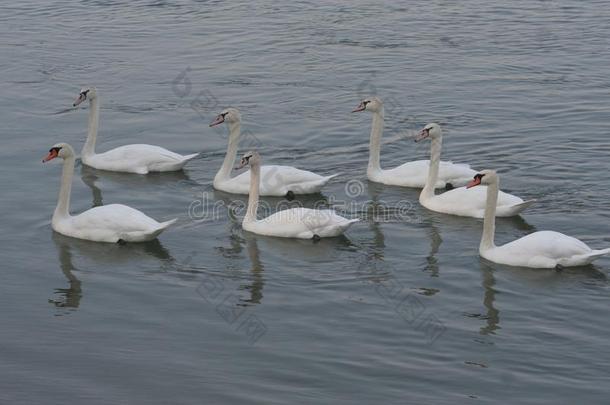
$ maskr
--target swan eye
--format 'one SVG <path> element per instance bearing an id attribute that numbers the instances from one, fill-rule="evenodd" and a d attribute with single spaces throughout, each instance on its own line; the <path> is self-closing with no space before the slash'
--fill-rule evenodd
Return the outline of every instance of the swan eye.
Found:
<path id="1" fill-rule="evenodd" d="M 480 180 L 486 175 L 484 174 L 476 174 L 474 177 L 474 179 Z"/>
<path id="2" fill-rule="evenodd" d="M 54 147 L 50 149 L 49 152 L 54 152 L 59 153 L 59 151 L 63 148 L 59 147 Z"/>

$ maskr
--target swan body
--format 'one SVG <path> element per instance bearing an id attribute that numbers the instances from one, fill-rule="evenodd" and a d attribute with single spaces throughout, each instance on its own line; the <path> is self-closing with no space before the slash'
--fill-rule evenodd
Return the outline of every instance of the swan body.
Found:
<path id="1" fill-rule="evenodd" d="M 610 253 L 610 248 L 601 250 L 593 250 L 583 242 L 573 237 L 554 231 L 539 231 L 503 245 L 480 252 L 481 256 L 493 262 L 517 266 L 537 268 L 554 268 L 558 266 L 570 267 L 587 265 L 597 258 Z"/>
<path id="2" fill-rule="evenodd" d="M 350 220 L 338 215 L 332 210 L 318 210 L 299 207 L 280 211 L 273 214 L 261 220 L 251 221 L 244 221 L 242 226 L 245 230 L 262 235 L 304 239 L 311 239 L 316 236 L 321 237 L 335 237 L 341 235 L 350 225 L 358 220 Z"/>
<path id="3" fill-rule="evenodd" d="M 369 180 L 387 185 L 418 188 L 423 188 L 426 183 L 430 164 L 430 160 L 419 160 L 406 163 L 392 169 L 383 170 L 380 165 L 380 152 L 384 123 L 384 109 L 382 100 L 377 97 L 363 100 L 353 112 L 366 111 L 372 111 L 373 117 L 369 145 L 369 160 L 367 170 L 367 176 Z M 477 172 L 465 164 L 460 164 L 444 161 L 440 163 L 438 178 L 435 183 L 435 188 L 444 188 L 448 185 L 465 185 Z"/>
<path id="4" fill-rule="evenodd" d="M 187 162 L 197 156 L 197 154 L 183 156 L 158 146 L 145 144 L 132 144 L 130 145 L 121 146 L 103 153 L 86 156 L 82 155 L 82 162 L 88 166 L 103 170 L 141 174 L 146 174 L 150 172 L 161 172 L 181 170 Z"/>
<path id="5" fill-rule="evenodd" d="M 417 141 L 427 138 L 431 138 L 431 162 L 425 187 L 420 194 L 419 200 L 422 206 L 433 211 L 459 216 L 483 218 L 486 204 L 486 187 L 481 187 L 474 189 L 469 189 L 461 187 L 450 190 L 438 195 L 434 195 L 434 189 L 437 182 L 440 165 L 440 154 L 442 142 L 442 131 L 439 125 L 433 123 L 426 126 L 418 137 Z M 516 196 L 500 191 L 497 201 L 497 216 L 506 217 L 518 215 L 525 209 L 535 202 L 535 200 L 526 201 Z"/>
<path id="6" fill-rule="evenodd" d="M 367 177 L 372 181 L 388 185 L 415 188 L 423 188 L 425 185 L 430 162 L 429 160 L 419 160 L 406 163 L 392 169 L 383 169 L 367 171 Z M 471 167 L 466 164 L 457 164 L 450 162 L 440 161 L 439 176 L 435 184 L 435 188 L 445 188 L 447 184 L 456 185 L 464 184 L 477 172 L 469 168 Z"/>
<path id="7" fill-rule="evenodd" d="M 262 181 L 260 187 L 260 195 L 265 196 L 285 196 L 291 192 L 295 194 L 310 194 L 319 192 L 326 183 L 338 174 L 327 176 L 321 176 L 314 173 L 289 166 L 269 165 L 261 166 L 261 175 Z M 219 179 L 215 178 L 213 183 L 215 188 L 226 192 L 237 194 L 248 194 L 250 186 L 250 170 L 231 178 Z"/>
<path id="8" fill-rule="evenodd" d="M 464 187 L 459 187 L 434 196 L 433 198 L 420 198 L 420 203 L 426 208 L 430 210 L 447 214 L 466 217 L 483 218 L 484 214 L 486 197 L 486 187 L 474 189 L 467 189 Z M 525 201 L 516 196 L 499 191 L 497 216 L 502 217 L 508 217 L 518 215 L 525 209 L 535 202 L 534 200 Z"/>
<path id="9" fill-rule="evenodd" d="M 278 237 L 307 239 L 338 236 L 345 232 L 352 224 L 359 221 L 358 219 L 348 219 L 338 215 L 332 210 L 318 210 L 299 207 L 280 211 L 260 220 L 256 217 L 258 205 L 260 174 L 261 176 L 260 156 L 255 152 L 247 152 L 242 159 L 241 166 L 250 165 L 250 176 L 251 174 L 249 197 L 247 211 L 242 223 L 243 229 L 257 234 Z"/>
<path id="10" fill-rule="evenodd" d="M 99 154 L 95 153 L 95 148 L 99 122 L 99 102 L 96 87 L 82 89 L 73 106 L 76 106 L 89 98 L 90 107 L 87 139 L 81 153 L 82 162 L 86 165 L 101 170 L 143 174 L 151 172 L 161 172 L 181 170 L 188 161 L 194 158 L 199 154 L 181 155 L 158 146 L 145 144 L 134 144 L 122 146 Z"/>
<path id="11" fill-rule="evenodd" d="M 309 194 L 319 192 L 328 181 L 338 175 L 322 176 L 312 172 L 288 166 L 271 165 L 261 167 L 262 180 L 260 186 L 260 196 L 284 196 L 292 194 Z M 251 176 L 249 170 L 235 177 L 231 177 L 231 173 L 236 158 L 240 134 L 241 118 L 239 111 L 234 108 L 227 108 L 209 125 L 214 126 L 226 122 L 230 130 L 227 151 L 223 164 L 214 178 L 213 185 L 215 189 L 236 194 L 248 194 L 250 189 L 250 180 Z"/>
<path id="12" fill-rule="evenodd" d="M 43 161 L 44 162 L 60 157 L 64 159 L 60 192 L 57 206 L 52 218 L 52 228 L 57 232 L 70 237 L 100 242 L 139 242 L 151 240 L 155 238 L 168 227 L 176 221 L 176 219 L 160 223 L 135 209 L 121 204 L 115 204 L 95 207 L 74 216 L 69 214 L 69 207 L 71 186 L 74 169 L 75 157 L 74 152 L 70 145 L 61 143 L 53 146 Z"/>
<path id="13" fill-rule="evenodd" d="M 534 268 L 554 268 L 558 266 L 566 267 L 587 265 L 597 258 L 610 253 L 610 248 L 599 250 L 593 250 L 583 242 L 573 237 L 554 231 L 538 231 L 501 246 L 496 246 L 494 242 L 495 230 L 496 202 L 498 196 L 499 178 L 495 171 L 486 170 L 476 175 L 474 179 L 467 187 L 472 187 L 487 183 L 486 196 L 486 205 L 484 219 L 484 228 L 479 250 L 480 255 L 486 259 L 501 264 Z"/>
<path id="14" fill-rule="evenodd" d="M 121 240 L 128 242 L 140 242 L 154 239 L 164 230 L 176 221 L 175 219 L 170 221 L 160 223 L 134 208 L 120 204 L 109 204 L 111 205 L 94 207 L 80 214 L 66 218 L 54 218 L 51 225 L 55 231 L 64 235 L 76 238 L 102 242 L 117 242 Z"/>

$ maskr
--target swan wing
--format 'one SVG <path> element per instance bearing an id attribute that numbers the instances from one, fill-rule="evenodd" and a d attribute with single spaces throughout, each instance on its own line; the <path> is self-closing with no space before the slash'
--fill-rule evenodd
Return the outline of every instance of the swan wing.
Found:
<path id="1" fill-rule="evenodd" d="M 358 220 L 351 220 L 338 215 L 332 210 L 319 210 L 304 208 L 291 208 L 293 209 L 284 210 L 277 212 L 261 220 L 255 221 L 248 230 L 272 236 L 303 238 L 311 238 L 315 235 L 323 237 L 337 236 L 345 231 L 350 225 Z M 247 224 L 244 225 L 248 228 Z"/>
<path id="2" fill-rule="evenodd" d="M 261 167 L 260 196 L 284 196 L 289 190 L 297 194 L 306 194 L 318 192 L 333 176 L 324 177 L 309 171 L 299 169 L 289 166 L 267 165 Z M 227 180 L 216 183 L 215 187 L 228 192 L 242 194 L 248 194 L 250 185 L 250 170 L 247 171 Z"/>
<path id="3" fill-rule="evenodd" d="M 136 173 L 145 173 L 149 171 L 156 171 L 179 170 L 185 164 L 187 160 L 194 158 L 196 154 L 184 156 L 155 145 L 141 144 L 133 144 L 118 147 L 114 149 L 85 158 L 84 163 L 99 169 L 106 170 L 135 172 Z"/>
<path id="4" fill-rule="evenodd" d="M 174 222 L 160 223 L 140 211 L 121 204 L 113 204 L 92 208 L 78 215 L 70 217 L 67 221 L 59 225 L 58 231 L 79 238 L 97 241 L 115 242 L 121 239 L 137 241 L 142 240 L 146 240 L 145 235 L 153 235 L 155 236 Z"/>
<path id="5" fill-rule="evenodd" d="M 464 216 L 472 216 L 480 218 L 483 217 L 487 196 L 487 186 L 479 186 L 468 189 L 465 187 L 461 187 L 436 195 L 428 200 L 422 201 L 423 205 L 432 210 L 445 213 Z M 503 216 L 503 210 L 508 210 L 509 208 L 524 202 L 522 199 L 516 196 L 500 191 L 498 197 L 498 216 Z"/>
<path id="6" fill-rule="evenodd" d="M 381 171 L 381 182 L 385 184 L 409 187 L 423 188 L 426 184 L 430 162 L 429 160 L 418 160 L 405 163 L 395 168 Z M 439 176 L 437 181 L 436 188 L 444 188 L 447 183 L 455 185 L 465 185 L 477 172 L 471 169 L 469 165 L 465 164 L 457 164 L 446 161 L 440 161 Z"/>

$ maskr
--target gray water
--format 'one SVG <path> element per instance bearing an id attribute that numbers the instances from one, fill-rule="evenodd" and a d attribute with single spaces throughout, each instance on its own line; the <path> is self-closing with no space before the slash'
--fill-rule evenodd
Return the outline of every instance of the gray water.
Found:
<path id="1" fill-rule="evenodd" d="M 610 257 L 589 266 L 562 271 L 513 268 L 487 262 L 477 255 L 482 221 L 433 213 L 417 205 L 418 191 L 369 183 L 365 175 L 371 115 L 349 113 L 363 97 L 376 94 L 386 101 L 386 126 L 381 162 L 386 168 L 427 156 L 429 144 L 415 145 L 407 135 L 433 120 L 445 126 L 444 158 L 500 171 L 504 190 L 539 201 L 520 218 L 498 220 L 497 241 L 503 243 L 536 230 L 552 229 L 572 235 L 597 248 L 610 245 L 609 222 L 610 85 L 608 80 L 610 17 L 608 2 L 554 1 L 424 1 L 402 2 L 340 1 L 251 2 L 177 1 L 6 1 L 0 5 L 0 104 L 2 177 L 0 403 L 179 404 L 528 403 L 601 403 L 607 401 L 610 321 L 608 317 Z M 297 199 L 303 205 L 333 204 L 346 216 L 363 218 L 344 237 L 316 242 L 263 238 L 241 231 L 239 208 L 229 215 L 226 207 L 244 204 L 246 198 L 214 191 L 211 182 L 224 157 L 227 128 L 206 126 L 225 106 L 239 107 L 243 115 L 244 148 L 257 147 L 266 163 L 293 165 L 323 174 L 343 173 L 316 195 Z M 103 172 L 78 165 L 73 185 L 72 212 L 80 212 L 94 205 L 116 203 L 131 205 L 160 220 L 179 218 L 178 224 L 149 244 L 113 245 L 79 241 L 53 233 L 50 223 L 58 192 L 61 165 L 39 161 L 53 144 L 66 141 L 80 151 L 86 135 L 87 105 L 72 110 L 71 103 L 83 85 L 96 85 L 102 103 L 98 151 L 130 143 L 151 143 L 182 153 L 202 152 L 180 173 L 142 176 Z M 285 200 L 263 199 L 273 210 Z"/>

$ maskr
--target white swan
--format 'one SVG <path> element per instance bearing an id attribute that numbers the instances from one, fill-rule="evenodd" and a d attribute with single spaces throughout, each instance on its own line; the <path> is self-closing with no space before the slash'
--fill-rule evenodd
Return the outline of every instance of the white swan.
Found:
<path id="1" fill-rule="evenodd" d="M 42 162 L 47 162 L 58 157 L 64 159 L 61 183 L 58 202 L 52 218 L 52 227 L 55 231 L 64 235 L 76 238 L 100 242 L 138 242 L 151 240 L 155 238 L 164 230 L 176 221 L 176 219 L 160 223 L 137 210 L 121 204 L 114 204 L 92 208 L 78 215 L 72 216 L 69 211 L 71 187 L 75 161 L 75 155 L 71 146 L 65 143 L 58 143 L 52 147 Z"/>
<path id="2" fill-rule="evenodd" d="M 187 162 L 199 154 L 181 155 L 158 146 L 143 144 L 133 144 L 123 146 L 98 154 L 95 151 L 99 120 L 99 102 L 96 87 L 82 88 L 73 105 L 75 107 L 89 98 L 90 107 L 87 138 L 81 153 L 82 163 L 100 170 L 145 174 L 152 172 L 161 172 L 181 170 Z"/>
<path id="3" fill-rule="evenodd" d="M 384 170 L 380 168 L 380 155 L 381 141 L 384 124 L 384 109 L 382 100 L 377 97 L 373 97 L 362 101 L 352 112 L 371 111 L 373 116 L 369 147 L 369 160 L 367 170 L 367 176 L 369 180 L 388 185 L 419 188 L 425 187 L 429 164 L 429 160 L 420 160 L 408 162 L 392 169 Z M 440 165 L 439 176 L 434 188 L 450 188 L 454 186 L 466 184 L 476 172 L 466 164 L 459 164 L 443 161 Z"/>
<path id="4" fill-rule="evenodd" d="M 316 240 L 323 237 L 333 237 L 338 236 L 347 230 L 351 224 L 356 223 L 358 219 L 348 219 L 338 215 L 331 209 L 322 210 L 303 208 L 293 208 L 277 212 L 261 220 L 257 220 L 257 211 L 259 200 L 259 190 L 261 171 L 261 159 L 259 153 L 250 151 L 244 154 L 238 169 L 250 164 L 250 187 L 247 211 L 242 223 L 243 229 L 258 234 L 270 236 L 291 238 L 310 239 Z"/>
<path id="5" fill-rule="evenodd" d="M 501 246 L 496 246 L 494 242 L 496 208 L 499 190 L 499 177 L 494 170 L 485 170 L 477 174 L 467 187 L 473 187 L 483 184 L 487 185 L 484 224 L 483 232 L 479 248 L 479 252 L 482 257 L 499 264 L 537 268 L 550 268 L 587 265 L 597 258 L 610 253 L 610 248 L 599 250 L 593 250 L 580 240 L 555 231 L 538 231 Z"/>
<path id="6" fill-rule="evenodd" d="M 430 123 L 424 128 L 416 139 L 416 142 L 427 138 L 431 138 L 431 163 L 426 184 L 420 194 L 419 199 L 421 205 L 433 211 L 460 216 L 483 218 L 485 209 L 486 199 L 485 187 L 470 190 L 465 187 L 461 187 L 450 190 L 438 195 L 434 194 L 434 186 L 437 182 L 442 141 L 442 130 L 438 124 Z M 525 201 L 518 197 L 504 192 L 499 192 L 497 215 L 501 217 L 516 216 L 536 200 Z"/>
<path id="7" fill-rule="evenodd" d="M 321 176 L 312 172 L 298 169 L 290 166 L 267 165 L 261 167 L 262 181 L 260 187 L 260 196 L 285 196 L 291 199 L 296 194 L 306 194 L 317 193 L 332 178 L 339 175 Z M 226 122 L 229 128 L 228 146 L 226 155 L 222 165 L 215 177 L 213 183 L 214 188 L 230 193 L 239 194 L 248 194 L 250 187 L 250 177 L 249 170 L 234 177 L 230 177 L 236 157 L 241 131 L 241 116 L 238 110 L 234 108 L 228 108 L 221 112 L 209 126 L 212 127 Z"/>

